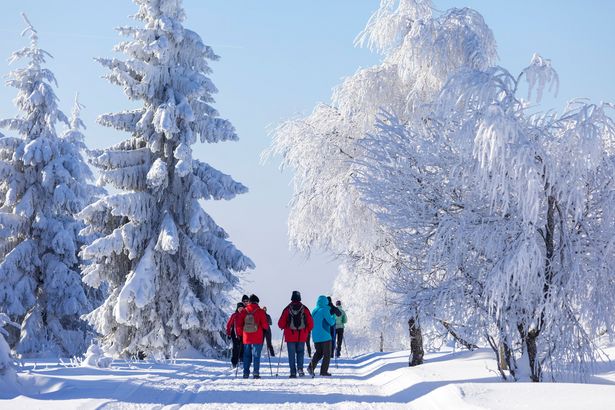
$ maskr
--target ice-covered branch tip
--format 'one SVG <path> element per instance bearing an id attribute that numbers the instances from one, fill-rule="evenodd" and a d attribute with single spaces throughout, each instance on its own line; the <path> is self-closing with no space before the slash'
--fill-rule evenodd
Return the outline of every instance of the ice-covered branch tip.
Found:
<path id="1" fill-rule="evenodd" d="M 372 50 L 384 53 L 400 45 L 411 26 L 414 21 L 432 18 L 432 4 L 431 0 L 381 0 L 378 10 L 372 15 L 363 31 L 355 38 L 355 46 L 365 46 Z"/>
<path id="2" fill-rule="evenodd" d="M 79 98 L 79 94 L 78 91 L 75 95 L 73 108 L 71 112 L 70 123 L 70 128 L 75 129 L 81 128 L 85 129 L 87 128 L 83 122 L 80 117 L 81 110 L 86 107 L 80 103 Z"/>
<path id="3" fill-rule="evenodd" d="M 38 33 L 27 17 L 27 16 L 23 11 L 21 14 L 27 26 L 23 31 L 22 30 L 21 36 L 25 36 L 29 33 L 30 33 L 30 37 L 33 43 L 36 43 L 38 40 Z"/>
<path id="4" fill-rule="evenodd" d="M 559 90 L 559 77 L 556 71 L 552 67 L 550 59 L 546 59 L 537 53 L 534 53 L 529 66 L 522 71 L 522 75 L 524 74 L 528 83 L 528 100 L 531 100 L 532 90 L 536 87 L 537 96 L 536 97 L 537 102 L 541 101 L 545 87 L 549 86 L 548 90 L 550 93 L 554 85 L 555 87 L 554 95 L 556 98 Z"/>

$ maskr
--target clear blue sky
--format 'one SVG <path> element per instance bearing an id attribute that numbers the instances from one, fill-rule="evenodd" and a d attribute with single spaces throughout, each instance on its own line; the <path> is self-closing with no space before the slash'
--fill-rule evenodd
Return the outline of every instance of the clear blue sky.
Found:
<path id="1" fill-rule="evenodd" d="M 185 26 L 197 32 L 223 58 L 213 65 L 213 81 L 219 89 L 216 105 L 222 116 L 231 120 L 239 132 L 240 142 L 195 146 L 195 155 L 246 184 L 251 192 L 230 202 L 207 204 L 207 209 L 230 234 L 233 241 L 256 262 L 257 268 L 248 278 L 247 291 L 259 294 L 264 305 L 269 305 L 275 319 L 295 288 L 301 291 L 310 307 L 319 293 L 329 293 L 337 265 L 323 255 L 315 255 L 308 261 L 288 249 L 286 231 L 287 206 L 291 193 L 288 175 L 280 174 L 275 163 L 260 165 L 259 155 L 271 142 L 267 129 L 286 118 L 308 113 L 318 101 L 329 101 L 331 88 L 360 67 L 375 64 L 379 57 L 365 50 L 353 48 L 353 40 L 377 6 L 378 0 L 311 0 L 302 2 L 283 0 L 183 0 L 188 17 Z M 615 2 L 604 0 L 543 0 L 537 1 L 448 0 L 434 2 L 438 10 L 468 6 L 480 11 L 496 36 L 501 65 L 516 73 L 526 66 L 535 51 L 552 60 L 561 80 L 559 98 L 546 101 L 558 107 L 572 97 L 588 97 L 596 101 L 615 101 L 615 82 L 612 77 L 615 60 L 615 25 L 611 22 L 615 11 Z M 24 26 L 20 14 L 25 11 L 39 32 L 41 46 L 56 57 L 48 62 L 59 82 L 58 96 L 65 112 L 69 114 L 74 93 L 78 91 L 86 108 L 83 114 L 87 126 L 87 143 L 92 147 L 108 146 L 128 136 L 94 124 L 98 114 L 132 107 L 119 88 L 100 78 L 105 72 L 92 58 L 112 56 L 112 46 L 120 40 L 113 28 L 132 23 L 128 16 L 137 9 L 130 0 L 85 1 L 81 0 L 4 0 L 0 17 L 0 56 L 6 56 L 27 43 L 19 35 Z M 15 90 L 0 86 L 0 118 L 15 114 L 12 102 Z M 5 63 L 0 72 L 9 72 L 9 65 Z"/>

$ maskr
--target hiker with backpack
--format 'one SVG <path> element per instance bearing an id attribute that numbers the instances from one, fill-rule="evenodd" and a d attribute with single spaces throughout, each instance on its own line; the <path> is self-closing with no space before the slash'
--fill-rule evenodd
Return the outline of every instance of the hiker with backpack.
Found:
<path id="1" fill-rule="evenodd" d="M 263 347 L 264 331 L 269 328 L 267 321 L 265 312 L 258 306 L 259 298 L 253 294 L 249 297 L 249 302 L 245 309 L 240 314 L 238 323 L 240 332 L 243 337 L 244 352 L 243 357 L 243 379 L 249 378 L 251 365 L 253 362 L 253 379 L 259 379 L 261 352 Z"/>
<path id="2" fill-rule="evenodd" d="M 333 304 L 331 296 L 327 296 L 328 304 L 330 311 L 331 314 L 334 315 L 335 320 L 337 321 L 337 318 L 341 317 L 342 313 L 340 309 L 339 309 L 335 306 Z M 331 350 L 331 354 L 333 357 L 333 352 L 335 351 L 336 343 L 336 324 L 334 323 L 330 328 L 331 339 L 332 343 Z M 336 368 L 337 366 L 337 361 L 336 363 Z"/>
<path id="3" fill-rule="evenodd" d="M 303 368 L 304 362 L 304 351 L 307 338 L 314 325 L 313 319 L 308 308 L 301 303 L 301 295 L 299 291 L 293 291 L 291 297 L 291 302 L 283 311 L 279 319 L 278 324 L 279 328 L 283 330 L 283 339 L 286 339 L 289 360 L 290 374 L 289 378 L 304 377 L 304 372 Z"/>
<path id="4" fill-rule="evenodd" d="M 313 321 L 315 325 L 312 331 L 312 336 L 315 346 L 315 352 L 307 369 L 311 376 L 314 377 L 316 367 L 321 358 L 323 359 L 320 371 L 320 376 L 332 376 L 328 371 L 332 350 L 332 340 L 330 328 L 335 325 L 335 319 L 330 309 L 329 302 L 326 296 L 322 295 L 317 298 L 317 304 L 315 308 L 312 312 Z"/>
<path id="5" fill-rule="evenodd" d="M 344 335 L 344 328 L 347 321 L 347 317 L 340 300 L 337 300 L 335 304 L 337 308 L 341 313 L 341 315 L 336 317 L 336 343 L 335 358 L 340 357 L 341 351 Z"/>
<path id="6" fill-rule="evenodd" d="M 232 342 L 232 354 L 231 363 L 233 368 L 236 368 L 240 358 L 240 354 L 242 353 L 242 336 L 239 332 L 238 324 L 238 320 L 245 306 L 242 302 L 237 303 L 236 311 L 232 314 L 227 323 L 226 327 L 226 331 L 227 337 L 231 338 Z"/>
<path id="7" fill-rule="evenodd" d="M 275 352 L 272 343 L 272 334 L 271 332 L 272 320 L 271 316 L 267 313 L 267 307 L 262 308 L 266 315 L 267 322 L 269 326 L 269 328 L 264 331 L 265 341 L 266 339 L 267 348 L 271 357 L 275 357 Z"/>

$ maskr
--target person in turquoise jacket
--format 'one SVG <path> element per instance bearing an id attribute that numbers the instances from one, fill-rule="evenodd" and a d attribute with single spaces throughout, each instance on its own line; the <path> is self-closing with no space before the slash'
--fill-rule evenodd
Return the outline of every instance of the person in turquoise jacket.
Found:
<path id="1" fill-rule="evenodd" d="M 323 359 L 320 371 L 320 376 L 332 376 L 328 371 L 331 355 L 332 339 L 330 329 L 335 323 L 334 315 L 331 314 L 328 300 L 326 296 L 322 295 L 318 297 L 316 306 L 312 312 L 314 327 L 312 331 L 312 339 L 315 345 L 315 353 L 307 369 L 309 374 L 314 377 L 316 367 L 321 358 Z"/>

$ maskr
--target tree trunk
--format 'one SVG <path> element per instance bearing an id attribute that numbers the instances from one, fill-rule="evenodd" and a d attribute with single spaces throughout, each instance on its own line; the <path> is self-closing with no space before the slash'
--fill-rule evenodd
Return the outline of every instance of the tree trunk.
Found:
<path id="1" fill-rule="evenodd" d="M 537 344 L 536 340 L 538 336 L 538 332 L 534 330 L 527 333 L 525 342 L 527 350 L 529 360 L 530 370 L 530 377 L 533 382 L 539 382 L 541 379 L 541 368 L 540 363 L 537 356 Z"/>
<path id="2" fill-rule="evenodd" d="M 498 345 L 499 353 L 498 360 L 499 358 L 499 365 L 502 370 L 509 370 L 510 368 L 509 364 L 510 360 L 510 351 L 508 347 L 504 342 L 500 341 Z"/>
<path id="3" fill-rule="evenodd" d="M 423 346 L 422 331 L 417 317 L 411 317 L 408 322 L 409 328 L 409 332 L 411 343 L 411 357 L 409 362 L 409 366 L 414 366 L 419 365 L 423 363 L 423 359 L 424 353 Z"/>

